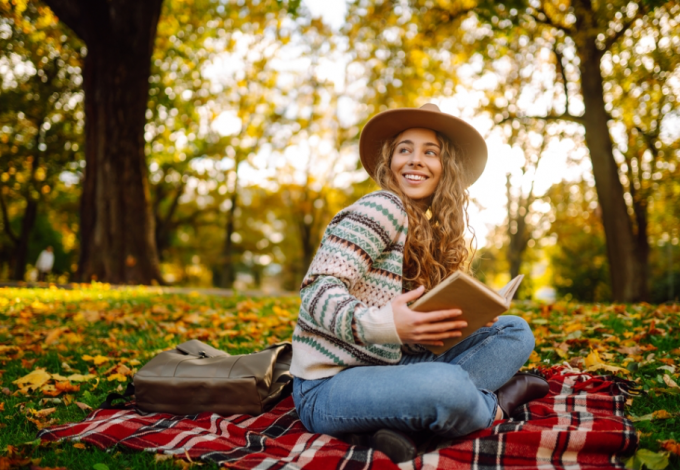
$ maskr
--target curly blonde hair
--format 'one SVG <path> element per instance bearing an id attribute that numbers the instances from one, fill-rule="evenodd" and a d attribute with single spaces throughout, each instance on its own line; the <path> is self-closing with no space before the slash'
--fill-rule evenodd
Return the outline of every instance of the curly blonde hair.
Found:
<path id="1" fill-rule="evenodd" d="M 470 251 L 467 246 L 464 236 L 465 228 L 470 230 L 473 242 L 476 236 L 469 224 L 468 208 L 469 198 L 463 175 L 463 171 L 457 158 L 461 151 L 441 133 L 435 133 L 441 146 L 442 176 L 426 210 L 403 193 L 391 168 L 391 162 L 400 134 L 383 143 L 379 162 L 376 167 L 375 179 L 382 188 L 397 194 L 403 202 L 408 216 L 409 229 L 404 251 L 404 263 L 403 270 L 404 290 L 410 290 L 422 285 L 429 291 L 451 273 L 458 270 L 470 271 L 471 262 L 466 264 Z"/>

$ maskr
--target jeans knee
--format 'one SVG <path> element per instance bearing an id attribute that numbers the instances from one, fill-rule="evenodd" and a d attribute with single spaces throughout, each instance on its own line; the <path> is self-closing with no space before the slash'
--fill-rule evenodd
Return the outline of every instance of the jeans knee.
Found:
<path id="1" fill-rule="evenodd" d="M 512 327 L 512 333 L 522 345 L 522 350 L 526 360 L 530 356 L 535 346 L 535 338 L 530 326 L 526 320 L 518 316 L 506 316 L 511 317 Z"/>

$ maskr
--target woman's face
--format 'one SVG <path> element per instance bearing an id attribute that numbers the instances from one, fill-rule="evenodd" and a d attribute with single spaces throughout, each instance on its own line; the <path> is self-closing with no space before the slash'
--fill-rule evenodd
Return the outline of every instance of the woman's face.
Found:
<path id="1" fill-rule="evenodd" d="M 429 203 L 428 198 L 434 193 L 442 175 L 441 146 L 434 131 L 426 128 L 411 128 L 401 133 L 397 138 L 397 144 L 392 157 L 390 167 L 403 193 L 413 200 Z"/>

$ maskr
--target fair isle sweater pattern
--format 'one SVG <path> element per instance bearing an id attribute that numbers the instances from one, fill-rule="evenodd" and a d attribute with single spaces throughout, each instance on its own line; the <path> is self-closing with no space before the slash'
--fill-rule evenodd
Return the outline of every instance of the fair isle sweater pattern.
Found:
<path id="1" fill-rule="evenodd" d="M 303 281 L 300 292 L 301 304 L 298 321 L 293 336 L 293 358 L 290 371 L 293 375 L 308 380 L 329 377 L 348 367 L 367 365 L 388 365 L 397 363 L 401 357 L 401 345 L 394 324 L 390 301 L 402 292 L 403 251 L 408 229 L 408 218 L 399 196 L 386 191 L 377 191 L 362 198 L 336 215 L 326 229 L 319 248 Z"/>

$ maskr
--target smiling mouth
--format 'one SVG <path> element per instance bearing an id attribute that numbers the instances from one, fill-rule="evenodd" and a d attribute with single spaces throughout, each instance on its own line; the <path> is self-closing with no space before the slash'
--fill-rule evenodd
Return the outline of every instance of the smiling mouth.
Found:
<path id="1" fill-rule="evenodd" d="M 408 180 L 411 181 L 417 182 L 425 180 L 429 178 L 423 175 L 407 174 L 402 175 Z"/>

